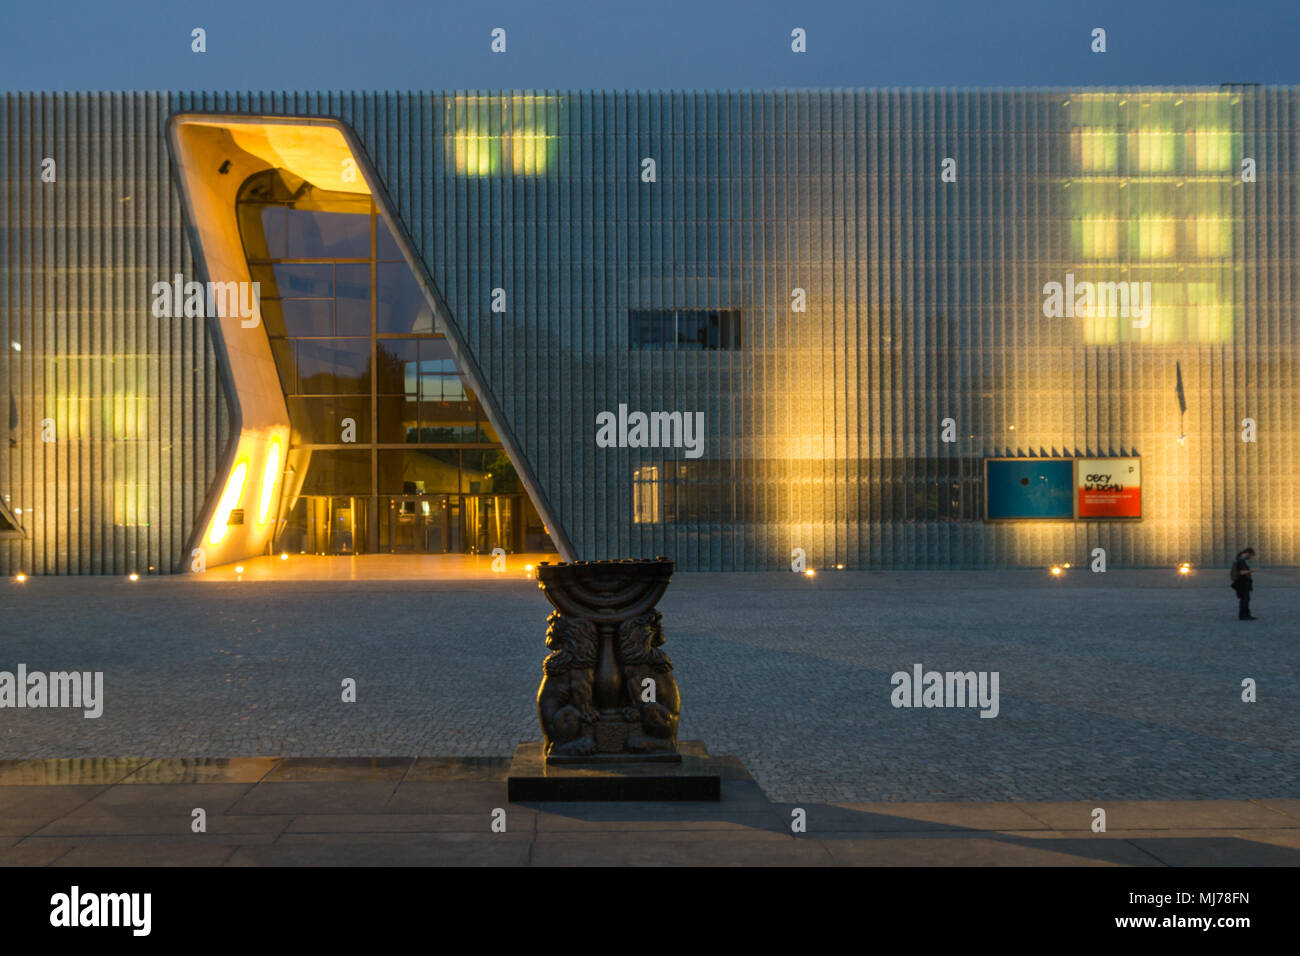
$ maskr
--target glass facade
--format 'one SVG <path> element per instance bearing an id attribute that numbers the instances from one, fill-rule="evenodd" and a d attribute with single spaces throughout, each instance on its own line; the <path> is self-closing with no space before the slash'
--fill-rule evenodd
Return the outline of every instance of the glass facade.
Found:
<path id="1" fill-rule="evenodd" d="M 1231 85 L 1195 89 L 564 92 L 13 94 L 0 105 L 0 178 L 4 185 L 0 397 L 9 403 L 9 441 L 0 443 L 0 570 L 69 573 L 183 570 L 238 457 L 231 431 L 284 433 L 286 511 L 276 548 L 315 552 L 532 550 L 546 541 L 539 512 L 566 560 L 668 555 L 684 570 L 787 569 L 795 547 L 817 568 L 968 568 L 1080 566 L 1101 546 L 1111 568 L 1219 564 L 1249 542 L 1270 564 L 1300 566 L 1299 427 L 1300 338 L 1297 334 L 1300 90 Z M 150 314 L 150 284 L 205 276 L 198 234 L 217 217 L 186 216 L 171 133 L 180 117 L 211 128 L 192 165 L 222 187 L 222 151 L 246 147 L 279 171 L 224 177 L 223 209 L 238 206 L 238 242 L 261 291 L 268 354 L 257 356 L 257 382 L 278 378 L 288 415 L 241 420 L 222 347 L 239 323 Z M 1141 459 L 1141 519 L 986 521 L 984 463 L 990 459 L 1095 460 Z M 697 445 L 597 441 L 600 420 L 623 413 L 703 424 Z M 77 159 L 78 188 L 42 183 L 38 161 L 54 142 Z M 266 440 L 249 446 L 246 501 L 230 506 L 256 528 Z M 364 170 L 368 193 L 324 189 L 348 151 Z M 299 143 L 293 124 L 336 132 L 329 151 Z"/>
<path id="2" fill-rule="evenodd" d="M 275 543 L 276 550 L 312 553 L 427 552 L 549 551 L 548 536 L 478 399 L 457 368 L 451 350 L 382 213 L 368 195 L 324 191 L 278 168 L 252 175 L 238 191 L 238 221 L 251 276 L 260 283 L 262 315 L 289 412 L 291 431 L 290 457 L 302 470 Z"/>

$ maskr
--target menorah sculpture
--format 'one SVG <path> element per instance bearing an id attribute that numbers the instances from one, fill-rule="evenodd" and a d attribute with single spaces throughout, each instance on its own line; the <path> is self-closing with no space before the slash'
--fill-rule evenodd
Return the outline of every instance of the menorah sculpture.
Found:
<path id="1" fill-rule="evenodd" d="M 547 763 L 624 760 L 681 761 L 676 739 L 681 700 L 669 658 L 660 648 L 665 641 L 661 616 L 655 606 L 666 590 L 674 570 L 674 561 L 662 558 L 538 565 L 539 586 L 555 609 L 549 616 L 543 677 L 538 694 L 538 712 L 544 738 L 543 749 Z"/>

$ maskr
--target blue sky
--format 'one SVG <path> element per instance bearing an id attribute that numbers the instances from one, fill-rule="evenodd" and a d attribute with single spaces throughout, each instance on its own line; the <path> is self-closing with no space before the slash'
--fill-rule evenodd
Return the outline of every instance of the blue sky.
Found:
<path id="1" fill-rule="evenodd" d="M 229 0 L 194 2 L 171 0 L 4 0 L 0 23 L 0 87 L 9 90 L 190 89 L 696 88 L 951 86 L 1212 85 L 1224 82 L 1296 83 L 1300 72 L 1300 4 L 1295 0 L 1072 3 L 1068 0 L 991 0 L 984 2 L 797 0 L 512 0 L 505 2 L 399 0 Z M 790 52 L 790 30 L 796 26 L 808 30 L 808 53 Z M 190 52 L 190 30 L 198 25 L 207 30 L 208 53 Z M 507 29 L 507 54 L 489 52 L 490 30 Z M 1091 29 L 1107 29 L 1108 53 L 1089 52 Z"/>

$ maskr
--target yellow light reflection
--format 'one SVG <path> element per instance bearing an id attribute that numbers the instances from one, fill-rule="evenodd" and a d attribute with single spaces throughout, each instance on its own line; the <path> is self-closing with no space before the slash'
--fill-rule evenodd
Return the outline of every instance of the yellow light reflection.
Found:
<path id="1" fill-rule="evenodd" d="M 454 137 L 454 151 L 456 172 L 461 175 L 486 176 L 496 172 L 500 165 L 500 153 L 501 145 L 499 139 L 490 136 L 467 133 L 457 133 Z"/>
<path id="2" fill-rule="evenodd" d="M 1185 148 L 1192 165 L 1198 171 L 1210 172 L 1231 170 L 1235 166 L 1237 159 L 1234 138 L 1232 131 L 1213 129 L 1196 129 L 1186 132 Z"/>
<path id="3" fill-rule="evenodd" d="M 246 461 L 240 461 L 233 469 L 218 504 L 208 535 L 209 543 L 213 545 L 219 544 L 229 531 L 229 521 L 230 515 L 242 498 L 248 466 Z"/>
<path id="4" fill-rule="evenodd" d="M 515 175 L 542 175 L 554 166 L 557 159 L 559 137 L 551 132 L 556 126 L 563 102 L 559 97 L 517 96 L 457 96 L 447 99 L 447 152 L 452 170 L 458 175 L 481 177 L 509 172 Z"/>
<path id="5" fill-rule="evenodd" d="M 1174 168 L 1175 160 L 1175 136 L 1173 131 L 1168 129 L 1144 129 L 1129 130 L 1127 141 L 1129 169 L 1144 172 L 1166 172 Z"/>
<path id="6" fill-rule="evenodd" d="M 273 439 L 270 443 L 268 450 L 266 463 L 264 469 L 258 513 L 258 527 L 265 527 L 269 517 L 276 487 L 280 476 L 281 444 L 278 439 Z"/>

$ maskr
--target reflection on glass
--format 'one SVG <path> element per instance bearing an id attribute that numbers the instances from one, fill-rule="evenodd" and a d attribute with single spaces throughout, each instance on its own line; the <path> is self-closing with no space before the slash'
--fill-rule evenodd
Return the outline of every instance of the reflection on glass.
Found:
<path id="1" fill-rule="evenodd" d="M 378 294 L 377 299 L 377 330 L 379 334 L 392 334 L 431 333 L 435 331 L 432 313 L 424 296 L 409 267 L 405 262 L 381 263 L 377 265 Z"/>
<path id="2" fill-rule="evenodd" d="M 272 268 L 274 279 L 274 289 L 281 298 L 296 297 L 333 297 L 333 267 L 329 264 L 274 264 Z M 265 286 L 262 291 L 266 294 Z"/>
<path id="3" fill-rule="evenodd" d="M 415 494 L 454 493 L 458 490 L 459 478 L 460 452 L 454 449 L 433 449 L 429 450 L 382 450 L 378 452 L 379 494 Z"/>
<path id="4" fill-rule="evenodd" d="M 291 337 L 313 337 L 332 336 L 334 332 L 333 311 L 333 299 L 286 299 L 281 301 L 281 308 L 285 333 Z"/>
<path id="5" fill-rule="evenodd" d="M 354 264 L 336 264 L 335 271 L 336 334 L 342 336 L 369 336 L 371 331 L 371 308 L 370 263 Z"/>
<path id="6" fill-rule="evenodd" d="M 333 494 L 362 495 L 371 495 L 370 468 L 370 451 L 364 450 L 315 450 L 311 452 L 301 495 L 329 495 Z"/>
<path id="7" fill-rule="evenodd" d="M 376 258 L 381 261 L 388 260 L 403 260 L 403 256 L 386 220 L 381 216 L 376 219 Z"/>
<path id="8" fill-rule="evenodd" d="M 297 365 L 299 376 L 299 384 L 302 394 L 332 395 L 369 392 L 369 369 L 370 347 L 369 339 L 337 339 L 318 340 L 306 339 L 296 342 Z"/>
<path id="9" fill-rule="evenodd" d="M 289 207 L 287 211 L 287 252 L 284 258 L 319 258 L 342 259 L 355 258 L 368 259 L 370 255 L 370 217 L 366 214 L 297 209 Z"/>

